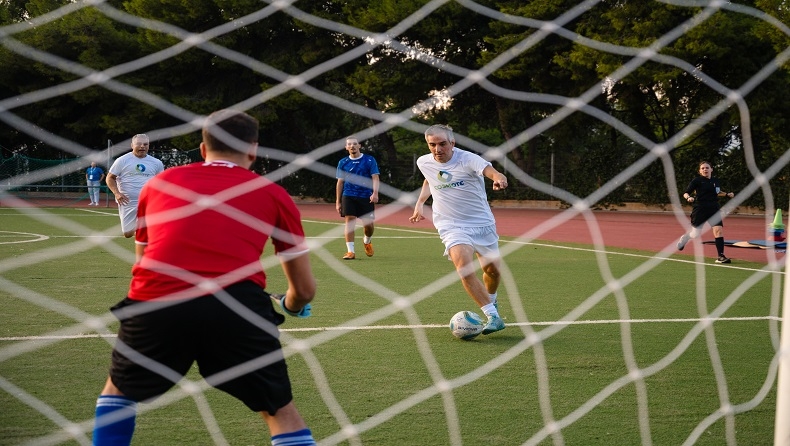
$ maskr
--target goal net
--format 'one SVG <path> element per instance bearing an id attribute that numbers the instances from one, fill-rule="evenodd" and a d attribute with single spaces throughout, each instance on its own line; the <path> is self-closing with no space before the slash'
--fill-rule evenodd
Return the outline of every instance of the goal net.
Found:
<path id="1" fill-rule="evenodd" d="M 185 6 L 162 2 L 97 0 L 52 2 L 0 0 L 0 57 L 9 62 L 0 76 L 0 303 L 0 386 L 0 433 L 0 444 L 90 444 L 93 403 L 105 377 L 117 322 L 107 308 L 124 295 L 134 255 L 109 209 L 91 209 L 92 217 L 112 216 L 113 223 L 96 226 L 62 210 L 88 198 L 81 178 L 92 161 L 104 165 L 129 150 L 130 140 L 93 144 L 51 131 L 58 118 L 71 122 L 62 132 L 79 129 L 81 119 L 31 109 L 61 105 L 111 132 L 126 118 L 147 125 L 146 134 L 166 152 L 179 145 L 194 152 L 208 104 L 254 112 L 271 131 L 262 133 L 257 170 L 301 198 L 334 199 L 335 167 L 351 132 L 369 149 L 377 146 L 390 175 L 383 175 L 378 220 L 412 208 L 422 181 L 413 158 L 427 152 L 422 135 L 428 124 L 493 102 L 499 129 L 454 125 L 458 146 L 481 154 L 506 174 L 518 198 L 562 203 L 553 217 L 502 240 L 503 270 L 499 294 L 509 333 L 466 343 L 453 339 L 445 326 L 451 315 L 471 305 L 448 261 L 443 263 L 433 228 L 377 228 L 376 238 L 391 251 L 389 263 L 342 262 L 335 251 L 344 233 L 339 221 L 312 221 L 308 231 L 316 270 L 321 272 L 314 317 L 282 325 L 282 340 L 299 408 L 320 444 L 767 444 L 776 423 L 776 444 L 790 444 L 786 382 L 786 347 L 780 348 L 785 251 L 770 243 L 776 210 L 787 204 L 790 155 L 782 134 L 756 134 L 786 124 L 778 116 L 754 116 L 772 96 L 781 96 L 790 45 L 784 1 L 488 2 L 435 0 L 408 2 L 201 1 Z M 696 172 L 696 163 L 711 156 L 716 174 L 738 186 L 721 208 L 725 216 L 747 207 L 757 210 L 761 260 L 718 267 L 705 253 L 702 239 L 713 239 L 709 228 L 678 259 L 675 239 L 649 254 L 606 245 L 600 210 L 633 199 L 660 206 L 681 232 L 691 229 L 682 188 Z M 162 397 L 142 405 L 136 438 L 175 444 L 190 441 L 230 444 L 247 432 L 238 412 L 224 413 L 229 404 L 203 380 L 191 375 Z M 305 70 L 289 71 L 289 39 L 265 43 L 282 59 L 266 62 L 234 48 L 234 42 L 278 32 L 298 40 Z M 763 40 L 761 66 L 743 66 L 739 77 L 717 65 L 744 62 L 755 46 L 730 47 L 704 39 L 711 31 Z M 581 218 L 592 241 L 584 246 L 541 242 Z M 124 98 L 128 106 L 94 110 L 74 105 L 101 90 Z M 215 72 L 261 88 L 240 98 L 235 90 L 214 92 Z M 337 121 L 336 130 L 319 143 L 298 132 L 326 120 Z M 155 82 L 158 67 L 180 76 L 175 84 L 189 85 L 177 95 Z M 136 34 L 157 49 L 128 61 L 130 35 Z M 210 10 L 220 15 L 222 23 L 195 30 L 183 27 Z M 25 64 L 43 67 L 33 89 L 19 88 Z M 92 40 L 79 27 L 98 33 L 88 62 L 68 50 Z M 48 150 L 62 159 L 31 169 L 29 162 Z M 62 27 L 70 32 L 71 42 L 41 43 Z M 264 255 L 263 266 L 277 284 L 277 260 Z M 211 54 L 206 66 L 190 66 L 191 53 Z M 194 424 L 173 415 L 187 406 L 196 414 Z M 6 146 L 22 134 L 39 144 Z M 644 107 L 643 122 L 627 112 L 636 105 Z M 426 93 L 415 100 L 410 92 L 418 82 Z M 80 268 L 98 272 L 81 284 Z M 168 166 L 189 162 L 179 152 Z M 443 53 L 426 42 L 448 42 Z M 680 47 L 701 57 L 686 61 Z M 467 50 L 469 66 L 454 63 Z M 415 69 L 413 78 L 392 62 Z M 361 60 L 373 69 L 354 71 Z M 632 229 L 650 239 L 650 229 Z M 587 68 L 570 74 L 570 64 Z"/>

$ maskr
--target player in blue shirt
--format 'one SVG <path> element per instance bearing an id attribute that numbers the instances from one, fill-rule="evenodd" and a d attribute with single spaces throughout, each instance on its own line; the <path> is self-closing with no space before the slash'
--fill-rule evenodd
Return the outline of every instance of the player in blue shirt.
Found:
<path id="1" fill-rule="evenodd" d="M 337 167 L 336 208 L 341 217 L 345 217 L 345 240 L 348 252 L 343 256 L 344 260 L 355 260 L 355 230 L 357 217 L 362 220 L 364 231 L 363 243 L 365 252 L 368 257 L 373 256 L 372 238 L 374 230 L 374 206 L 379 200 L 379 171 L 377 163 L 373 156 L 361 153 L 361 146 L 356 137 L 351 136 L 346 139 L 345 148 L 350 155 L 340 160 Z"/>
<path id="2" fill-rule="evenodd" d="M 92 162 L 90 167 L 86 171 L 86 181 L 88 188 L 90 202 L 89 206 L 98 206 L 100 197 L 100 183 L 105 178 L 105 174 L 102 168 L 97 166 L 97 162 Z"/>

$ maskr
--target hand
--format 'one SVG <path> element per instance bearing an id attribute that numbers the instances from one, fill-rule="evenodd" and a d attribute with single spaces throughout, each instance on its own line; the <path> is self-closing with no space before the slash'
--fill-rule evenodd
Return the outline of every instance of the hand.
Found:
<path id="1" fill-rule="evenodd" d="M 694 201 L 694 197 L 690 196 L 687 198 L 687 202 L 691 203 L 692 202 Z"/>
<path id="2" fill-rule="evenodd" d="M 115 196 L 115 202 L 119 204 L 124 205 L 128 204 L 130 200 L 129 199 L 125 194 L 120 193 Z"/>
<path id="3" fill-rule="evenodd" d="M 425 218 L 422 214 L 422 213 L 415 212 L 409 219 L 410 222 L 415 223 L 424 220 Z"/>
<path id="4" fill-rule="evenodd" d="M 732 192 L 730 192 L 726 195 L 730 198 L 733 198 L 735 194 Z"/>
<path id="5" fill-rule="evenodd" d="M 507 181 L 508 180 L 504 179 L 502 180 L 493 182 L 493 190 L 501 190 L 507 188 Z"/>
<path id="6" fill-rule="evenodd" d="M 272 301 L 278 304 L 281 309 L 287 314 L 294 317 L 302 318 L 306 318 L 311 316 L 311 304 L 306 304 L 299 312 L 294 312 L 286 308 L 284 301 L 285 301 L 285 295 L 279 294 L 269 294 Z"/>

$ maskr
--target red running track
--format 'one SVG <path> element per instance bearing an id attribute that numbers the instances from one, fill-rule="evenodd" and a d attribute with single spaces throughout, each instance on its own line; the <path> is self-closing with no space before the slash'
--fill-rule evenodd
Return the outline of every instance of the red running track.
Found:
<path id="1" fill-rule="evenodd" d="M 675 244 L 685 228 L 672 212 L 592 211 L 593 216 L 605 246 L 658 252 L 670 246 L 676 252 Z M 516 237 L 527 234 L 528 238 L 548 241 L 593 244 L 593 231 L 584 216 L 578 214 L 568 218 L 567 211 L 523 208 L 492 208 L 497 222 L 498 234 Z M 773 216 L 767 220 L 765 216 L 730 215 L 724 218 L 724 240 L 746 241 L 767 239 L 767 224 L 773 221 Z M 408 220 L 413 208 L 396 205 L 377 206 L 377 224 L 433 230 L 433 226 L 429 219 L 412 225 Z M 773 256 L 783 262 L 785 253 L 779 250 L 747 248 L 725 246 L 725 255 L 736 263 L 740 260 L 768 264 Z M 332 204 L 298 203 L 303 218 L 342 221 Z M 702 245 L 703 255 L 710 258 L 718 257 L 713 243 Z M 691 256 L 695 255 L 695 243 L 689 242 L 682 254 Z M 702 237 L 703 241 L 713 241 L 712 233 L 708 230 Z M 562 218 L 562 222 L 551 224 L 549 220 Z M 683 219 L 684 223 L 688 221 L 687 213 Z M 431 214 L 426 205 L 427 217 Z"/>

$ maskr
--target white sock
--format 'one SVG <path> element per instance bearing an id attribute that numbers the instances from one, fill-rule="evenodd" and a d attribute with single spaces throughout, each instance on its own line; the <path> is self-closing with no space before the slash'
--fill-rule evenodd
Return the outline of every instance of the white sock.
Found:
<path id="1" fill-rule="evenodd" d="M 496 292 L 492 294 L 489 294 L 490 299 L 492 304 L 496 304 L 497 302 L 497 294 Z"/>
<path id="2" fill-rule="evenodd" d="M 371 243 L 372 237 L 364 236 L 363 239 L 363 243 L 365 244 L 367 244 Z"/>
<path id="3" fill-rule="evenodd" d="M 491 316 L 495 316 L 499 317 L 498 311 L 492 302 L 481 307 L 481 309 L 485 315 L 491 317 Z"/>
<path id="4" fill-rule="evenodd" d="M 349 252 L 355 252 L 354 242 L 346 242 L 347 250 Z"/>

